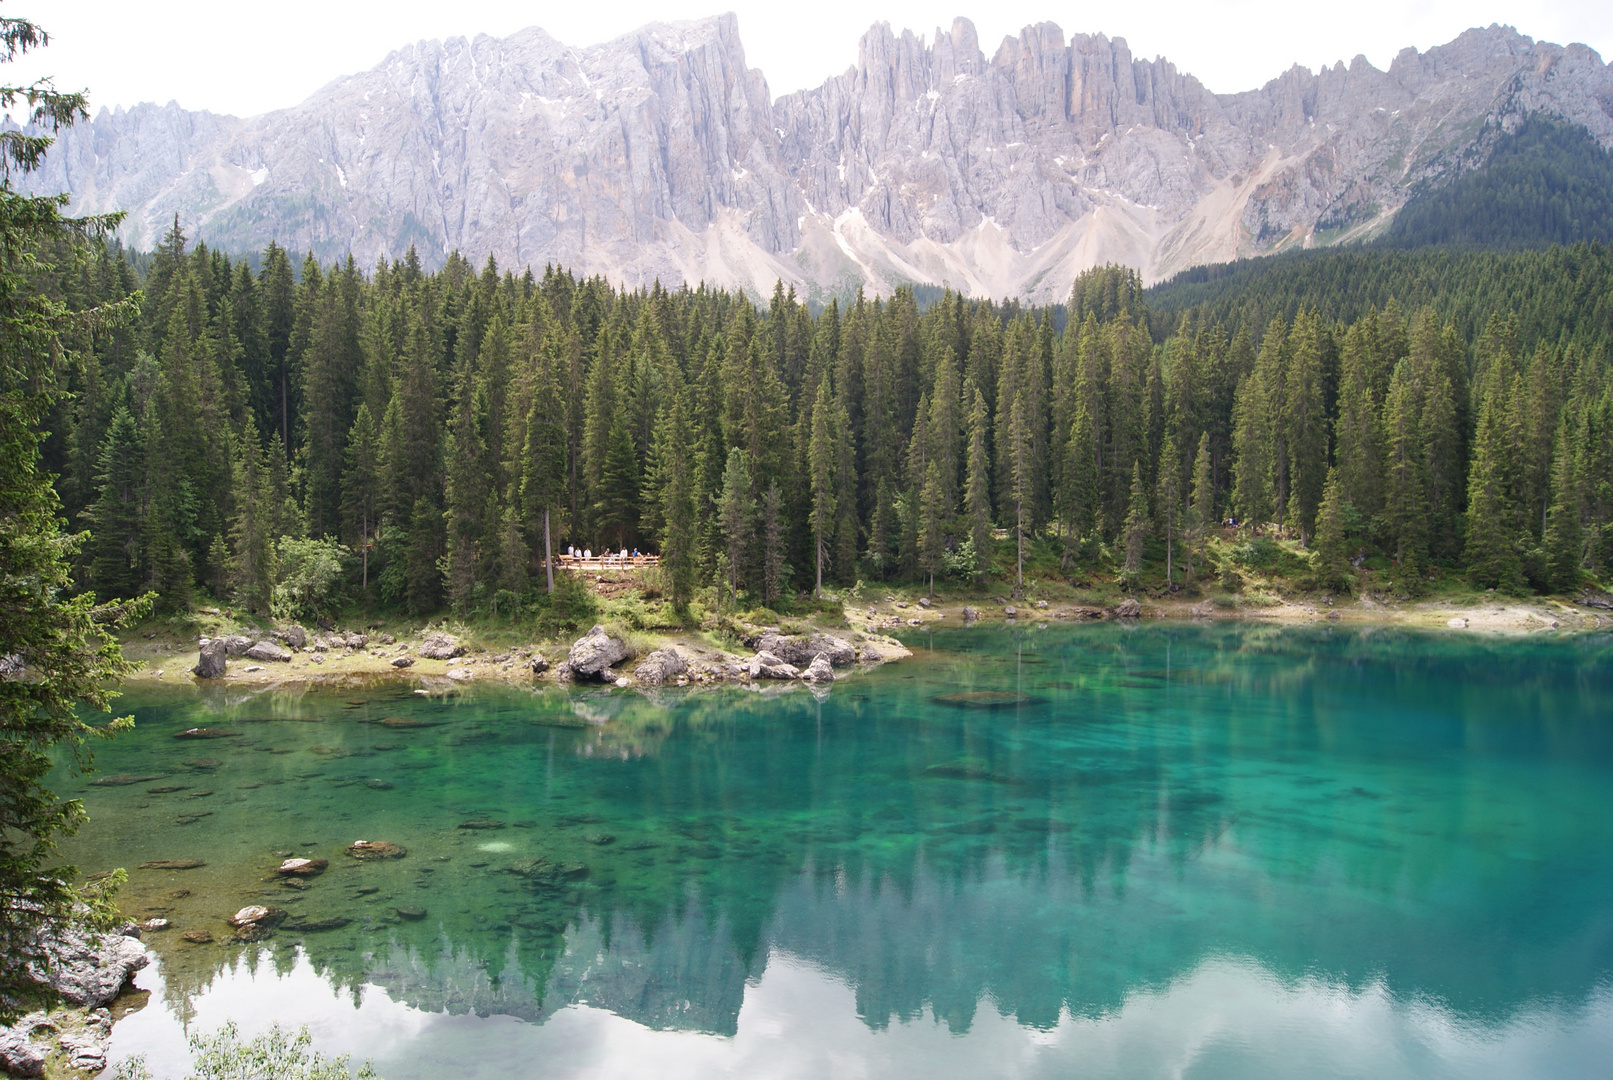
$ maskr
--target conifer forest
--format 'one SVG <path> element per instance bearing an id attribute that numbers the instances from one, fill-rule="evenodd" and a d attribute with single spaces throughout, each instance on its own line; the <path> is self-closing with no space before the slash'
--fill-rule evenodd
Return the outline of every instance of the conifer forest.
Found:
<path id="1" fill-rule="evenodd" d="M 211 596 L 254 613 L 310 615 L 332 603 L 516 617 L 552 601 L 554 556 L 570 548 L 659 553 L 664 594 L 682 610 L 697 594 L 781 607 L 822 587 L 868 581 L 1017 580 L 1033 548 L 1071 579 L 1110 576 L 1128 588 L 1180 588 L 1219 570 L 1203 553 L 1208 536 L 1285 537 L 1310 554 L 1302 585 L 1346 590 L 1370 559 L 1407 596 L 1448 575 L 1507 592 L 1570 590 L 1613 558 L 1613 371 L 1608 363 L 1610 250 L 1597 244 L 1510 254 L 1356 250 L 1192 273 L 1149 292 L 1131 269 L 1098 268 L 1079 279 L 1067 305 L 1044 309 L 902 290 L 883 300 L 857 294 L 815 312 L 779 287 L 767 302 L 704 287 L 627 291 L 556 268 L 519 273 L 454 257 L 430 273 L 411 255 L 373 268 L 300 260 L 276 245 L 247 261 L 188 242 L 177 225 L 149 256 L 97 244 L 48 285 L 80 309 L 138 295 L 139 315 L 118 325 L 80 329 L 44 451 L 72 527 L 90 532 L 75 572 L 101 599 L 153 592 L 171 609 Z"/>

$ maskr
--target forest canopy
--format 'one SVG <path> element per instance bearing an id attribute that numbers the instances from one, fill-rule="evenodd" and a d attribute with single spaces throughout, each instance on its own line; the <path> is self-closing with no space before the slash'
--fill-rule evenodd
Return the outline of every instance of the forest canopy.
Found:
<path id="1" fill-rule="evenodd" d="M 626 290 L 552 268 L 520 275 L 457 257 L 428 273 L 412 254 L 372 269 L 302 260 L 271 244 L 253 269 L 184 236 L 176 225 L 141 269 L 114 245 L 53 284 L 73 307 L 107 303 L 144 291 L 141 323 L 95 334 L 48 422 L 44 450 L 71 518 L 93 533 L 78 567 L 80 584 L 106 596 L 152 589 L 177 608 L 204 591 L 253 612 L 299 617 L 354 599 L 415 613 L 517 611 L 549 590 L 545 553 L 571 546 L 660 552 L 669 593 L 679 604 L 719 579 L 767 604 L 826 582 L 983 574 L 996 530 L 1053 543 L 1070 561 L 1111 559 L 1123 582 L 1159 538 L 1191 545 L 1207 526 L 1230 518 L 1299 540 L 1342 585 L 1352 560 L 1380 553 L 1402 567 L 1459 573 L 1491 588 L 1563 590 L 1606 567 L 1613 510 L 1613 384 L 1609 378 L 1609 250 L 1596 244 L 1509 255 L 1356 251 L 1213 270 L 1148 293 L 1131 270 L 1103 267 L 1080 278 L 1063 313 L 941 295 L 922 309 L 910 289 L 813 313 L 780 285 L 767 303 L 708 287 Z"/>

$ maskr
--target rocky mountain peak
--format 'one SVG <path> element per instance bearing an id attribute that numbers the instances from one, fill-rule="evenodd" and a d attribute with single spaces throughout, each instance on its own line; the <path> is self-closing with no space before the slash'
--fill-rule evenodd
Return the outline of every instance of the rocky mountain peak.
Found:
<path id="1" fill-rule="evenodd" d="M 245 120 L 154 104 L 106 111 L 65 135 L 33 182 L 38 191 L 71 191 L 74 211 L 128 210 L 127 241 L 150 248 L 176 212 L 189 233 L 230 250 L 257 250 L 271 240 L 330 259 L 351 251 L 366 263 L 416 247 L 430 263 L 454 249 L 514 266 L 551 262 L 633 283 L 707 280 L 764 294 L 782 277 L 810 297 L 924 281 L 983 295 L 1060 299 L 1080 270 L 1109 260 L 1136 266 L 1151 280 L 1198 263 L 1361 236 L 1382 227 L 1415 186 L 1468 166 L 1486 136 L 1539 111 L 1583 126 L 1613 146 L 1613 76 L 1592 49 L 1537 43 L 1508 26 L 1477 28 L 1426 52 L 1406 49 L 1382 72 L 1360 57 L 1313 72 L 1297 65 L 1255 90 L 1218 96 L 1165 59 L 1135 59 L 1124 38 L 1065 33 L 1048 21 L 1004 38 L 988 58 L 967 18 L 925 37 L 879 22 L 861 38 L 855 65 L 816 88 L 772 99 L 763 73 L 747 66 L 735 16 L 727 14 L 690 22 L 652 24 L 601 45 L 572 49 L 536 27 L 508 36 L 419 42 L 397 49 L 371 70 L 335 80 L 296 107 Z"/>

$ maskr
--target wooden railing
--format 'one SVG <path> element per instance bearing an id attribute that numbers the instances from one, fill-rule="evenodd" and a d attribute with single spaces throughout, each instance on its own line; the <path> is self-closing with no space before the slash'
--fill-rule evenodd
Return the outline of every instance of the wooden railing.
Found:
<path id="1" fill-rule="evenodd" d="M 624 557 L 619 552 L 608 554 L 596 554 L 589 558 L 564 554 L 556 556 L 557 564 L 560 568 L 583 571 L 632 570 L 659 566 L 661 558 L 657 555 L 628 555 Z"/>

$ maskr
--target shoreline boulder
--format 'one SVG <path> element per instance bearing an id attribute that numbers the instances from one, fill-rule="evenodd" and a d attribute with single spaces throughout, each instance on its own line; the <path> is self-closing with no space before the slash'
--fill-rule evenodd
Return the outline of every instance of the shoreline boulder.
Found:
<path id="1" fill-rule="evenodd" d="M 800 670 L 768 651 L 760 651 L 748 662 L 748 672 L 751 679 L 763 678 L 784 680 L 795 679 L 800 676 Z"/>
<path id="2" fill-rule="evenodd" d="M 758 652 L 768 652 L 787 664 L 800 668 L 808 666 L 819 655 L 825 656 L 829 665 L 837 667 L 852 664 L 856 659 L 856 650 L 850 643 L 828 634 L 816 633 L 809 635 L 783 635 L 775 633 L 765 633 L 757 639 L 755 646 Z"/>
<path id="3" fill-rule="evenodd" d="M 807 668 L 800 676 L 804 681 L 815 683 L 832 682 L 836 679 L 832 666 L 826 654 L 820 653 L 815 657 Z"/>
<path id="4" fill-rule="evenodd" d="M 633 672 L 634 678 L 643 684 L 656 686 L 663 685 L 688 671 L 688 664 L 676 648 L 669 646 L 652 652 L 636 665 Z"/>
<path id="5" fill-rule="evenodd" d="M 222 678 L 226 673 L 226 662 L 228 654 L 228 644 L 225 638 L 202 638 L 199 645 L 199 661 L 191 670 L 197 678 L 211 679 Z"/>
<path id="6" fill-rule="evenodd" d="M 441 660 L 451 659 L 461 655 L 466 651 L 463 645 L 456 637 L 440 632 L 426 634 L 417 650 L 418 654 L 424 659 Z"/>
<path id="7" fill-rule="evenodd" d="M 244 655 L 250 659 L 268 662 L 290 662 L 292 653 L 268 640 L 263 640 L 254 644 L 245 651 Z"/>
<path id="8" fill-rule="evenodd" d="M 595 625 L 590 631 L 572 645 L 568 657 L 567 665 L 573 677 L 606 681 L 611 678 L 608 673 L 609 668 L 627 658 L 628 650 L 621 640 L 608 634 L 601 625 Z"/>

